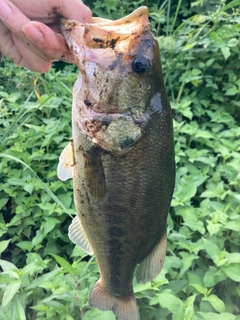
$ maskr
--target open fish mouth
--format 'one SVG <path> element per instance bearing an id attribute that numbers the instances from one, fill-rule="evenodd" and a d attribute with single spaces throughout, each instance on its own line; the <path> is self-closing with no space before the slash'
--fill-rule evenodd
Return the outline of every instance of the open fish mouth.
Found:
<path id="1" fill-rule="evenodd" d="M 147 78 L 153 73 L 153 41 L 148 18 L 148 11 L 147 7 L 141 7 L 124 18 L 114 21 L 98 18 L 93 18 L 93 23 L 87 24 L 82 24 L 76 21 L 72 20 L 61 19 L 61 29 L 69 48 L 73 55 L 76 63 L 83 77 L 82 83 L 88 84 L 83 93 L 83 89 L 81 95 L 88 106 L 97 112 L 118 113 L 124 112 L 132 107 L 139 106 L 143 108 L 147 105 L 149 101 L 142 101 L 142 90 L 149 90 L 149 82 Z M 124 97 L 126 91 L 130 91 L 133 93 L 126 104 Z M 138 91 L 134 90 L 138 87 Z"/>
<path id="2" fill-rule="evenodd" d="M 112 20 L 95 17 L 92 18 L 92 23 L 82 24 L 78 22 L 73 20 L 69 20 L 62 18 L 60 19 L 61 25 L 61 30 L 68 42 L 67 33 L 72 31 L 77 25 L 87 26 L 86 31 L 87 40 L 94 46 L 99 48 L 110 47 L 108 46 L 114 47 L 118 41 L 122 38 L 126 38 L 134 34 L 141 32 L 142 28 L 149 25 L 148 17 L 149 13 L 147 7 L 142 6 L 130 14 L 124 17 L 114 21 Z"/>
<path id="3" fill-rule="evenodd" d="M 61 19 L 61 29 L 71 52 L 81 73 L 74 89 L 75 106 L 73 110 L 73 118 L 77 122 L 79 130 L 104 149 L 117 154 L 122 154 L 130 150 L 135 143 L 142 137 L 143 129 L 149 120 L 149 115 L 146 109 L 150 104 L 153 89 L 149 83 L 149 78 L 154 72 L 155 67 L 153 50 L 154 43 L 148 19 L 148 7 L 141 7 L 129 15 L 118 20 L 114 21 L 98 18 L 93 18 L 92 24 L 84 24 L 71 20 Z"/>

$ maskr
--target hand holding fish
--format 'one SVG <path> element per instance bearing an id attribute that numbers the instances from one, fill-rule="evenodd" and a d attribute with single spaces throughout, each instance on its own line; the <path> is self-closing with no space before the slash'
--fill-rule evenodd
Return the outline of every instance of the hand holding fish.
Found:
<path id="1" fill-rule="evenodd" d="M 17 0 L 0 0 L 0 53 L 13 60 L 16 65 L 26 67 L 30 70 L 43 73 L 49 70 L 54 60 L 64 60 L 69 62 L 73 62 L 73 58 L 61 34 L 59 26 L 59 16 L 76 20 L 81 22 L 86 23 L 91 21 L 91 12 L 89 8 L 85 6 L 81 0 L 53 0 L 45 1 L 37 0 L 33 1 Z"/>

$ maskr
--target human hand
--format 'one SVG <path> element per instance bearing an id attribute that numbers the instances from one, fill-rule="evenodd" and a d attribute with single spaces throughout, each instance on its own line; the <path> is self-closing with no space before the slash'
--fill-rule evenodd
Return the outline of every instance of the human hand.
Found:
<path id="1" fill-rule="evenodd" d="M 81 0 L 49 0 L 45 1 L 41 0 L 0 0 L 0 52 L 5 56 L 13 60 L 16 65 L 26 67 L 31 70 L 43 73 L 49 70 L 54 60 L 64 60 L 70 62 L 74 61 L 70 52 L 61 33 L 59 25 L 59 16 L 63 16 L 64 18 L 76 20 L 83 23 L 91 22 L 91 11 L 83 4 Z"/>

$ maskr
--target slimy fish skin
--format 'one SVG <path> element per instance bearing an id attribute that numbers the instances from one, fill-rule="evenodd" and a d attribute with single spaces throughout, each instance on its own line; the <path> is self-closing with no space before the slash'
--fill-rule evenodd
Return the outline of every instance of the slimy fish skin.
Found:
<path id="1" fill-rule="evenodd" d="M 95 255 L 100 271 L 100 278 L 90 293 L 89 304 L 102 310 L 112 310 L 120 320 L 139 320 L 139 315 L 132 284 L 135 271 L 138 283 L 153 280 L 161 272 L 166 250 L 166 229 L 167 217 L 174 187 L 175 173 L 172 114 L 164 85 L 158 44 L 152 33 L 148 19 L 148 11 L 146 7 L 141 7 L 129 15 L 116 21 L 94 18 L 91 24 L 83 24 L 76 21 L 61 19 L 61 26 L 64 37 L 79 69 L 80 73 L 73 90 L 72 125 L 72 141 L 64 150 L 60 158 L 58 169 L 58 177 L 63 180 L 73 177 L 74 197 L 77 214 L 69 228 L 69 238 L 88 253 Z"/>

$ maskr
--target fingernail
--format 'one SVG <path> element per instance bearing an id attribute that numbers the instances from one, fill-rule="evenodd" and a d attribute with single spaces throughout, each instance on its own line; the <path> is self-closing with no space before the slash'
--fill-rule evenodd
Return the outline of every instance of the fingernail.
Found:
<path id="1" fill-rule="evenodd" d="M 36 26 L 35 27 L 33 21 L 22 26 L 22 30 L 27 38 L 32 42 L 34 43 L 38 43 L 42 41 L 43 39 L 43 34 Z"/>
<path id="2" fill-rule="evenodd" d="M 12 17 L 13 13 L 12 8 L 4 1 L 0 1 L 0 17 L 4 20 L 8 20 Z"/>

